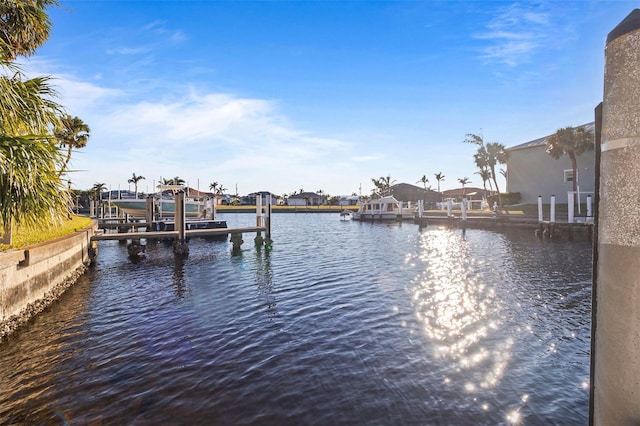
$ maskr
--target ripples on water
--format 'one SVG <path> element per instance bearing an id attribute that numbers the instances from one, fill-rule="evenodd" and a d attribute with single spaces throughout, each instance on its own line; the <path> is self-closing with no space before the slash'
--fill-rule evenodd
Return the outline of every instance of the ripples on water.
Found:
<path id="1" fill-rule="evenodd" d="M 126 246 L 115 242 L 101 242 L 98 263 L 61 300 L 22 331 L 0 345 L 0 423 L 153 424 L 586 424 L 588 411 L 591 256 L 590 244 L 541 243 L 529 232 L 497 233 L 479 230 L 451 230 L 431 226 L 420 231 L 414 224 L 377 224 L 340 221 L 337 214 L 275 214 L 273 222 L 274 251 L 255 250 L 251 235 L 245 235 L 242 255 L 232 257 L 229 243 L 191 240 L 189 258 L 175 260 L 170 247 L 160 244 L 148 245 L 146 260 L 133 264 L 126 257 Z M 223 214 L 231 226 L 251 225 L 256 219 L 250 214 Z"/>

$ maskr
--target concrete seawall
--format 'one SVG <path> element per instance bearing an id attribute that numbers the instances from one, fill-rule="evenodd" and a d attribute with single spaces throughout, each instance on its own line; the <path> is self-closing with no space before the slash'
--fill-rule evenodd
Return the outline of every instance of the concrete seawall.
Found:
<path id="1" fill-rule="evenodd" d="M 97 221 L 93 221 L 89 227 L 66 236 L 48 242 L 0 253 L 0 338 L 11 333 L 54 301 L 70 287 L 85 270 L 90 261 L 89 253 L 91 245 L 90 239 L 97 228 Z"/>

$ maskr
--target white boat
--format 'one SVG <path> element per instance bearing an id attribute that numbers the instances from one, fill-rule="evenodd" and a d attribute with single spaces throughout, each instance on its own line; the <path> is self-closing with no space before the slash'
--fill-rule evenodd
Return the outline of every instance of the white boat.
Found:
<path id="1" fill-rule="evenodd" d="M 153 196 L 156 207 L 156 212 L 159 217 L 173 217 L 175 208 L 174 195 L 169 195 L 179 190 L 184 190 L 184 187 L 180 185 L 158 185 L 159 192 Z M 117 207 L 123 212 L 132 216 L 143 217 L 146 215 L 147 207 L 147 199 L 124 198 L 122 199 L 110 200 L 110 204 Z M 185 213 L 186 217 L 195 218 L 201 218 L 206 216 L 213 207 L 213 199 L 198 199 L 191 197 L 185 197 Z"/>
<path id="2" fill-rule="evenodd" d="M 144 217 L 146 214 L 147 203 L 146 199 L 118 199 L 116 200 L 111 200 L 111 205 L 118 207 L 121 211 L 132 216 L 140 217 Z M 206 206 L 204 202 L 191 200 L 185 200 L 185 215 L 188 217 L 204 217 Z M 174 215 L 175 203 L 173 199 L 160 199 L 157 201 L 159 205 L 157 209 L 159 217 L 173 217 Z"/>
<path id="3" fill-rule="evenodd" d="M 397 200 L 392 196 L 386 196 L 378 199 L 373 199 L 366 203 L 361 203 L 358 211 L 352 213 L 353 220 L 368 221 L 401 220 L 413 220 L 415 215 L 413 209 L 409 207 L 404 207 L 402 202 Z"/>

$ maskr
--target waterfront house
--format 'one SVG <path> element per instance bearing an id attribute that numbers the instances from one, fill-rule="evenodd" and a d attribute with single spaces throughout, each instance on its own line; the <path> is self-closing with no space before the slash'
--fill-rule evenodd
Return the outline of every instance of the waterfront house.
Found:
<path id="1" fill-rule="evenodd" d="M 326 204 L 326 196 L 322 196 L 316 193 L 310 192 L 303 192 L 301 193 L 292 195 L 288 197 L 287 202 L 288 206 L 316 206 Z"/>
<path id="2" fill-rule="evenodd" d="M 261 205 L 266 205 L 267 201 L 270 197 L 271 205 L 276 205 L 278 201 L 275 195 L 267 191 L 260 191 L 251 193 L 241 198 L 241 205 L 256 205 L 257 198 L 261 198 Z"/>
<path id="3" fill-rule="evenodd" d="M 441 194 L 430 189 L 426 189 L 413 185 L 405 183 L 399 183 L 391 187 L 391 193 L 396 199 L 405 203 L 410 202 L 414 205 L 420 200 L 424 200 L 425 207 L 440 201 L 442 197 Z"/>
<path id="4" fill-rule="evenodd" d="M 538 196 L 542 196 L 545 204 L 549 204 L 551 195 L 555 195 L 557 203 L 567 204 L 568 200 L 568 192 L 573 190 L 573 172 L 570 159 L 566 154 L 557 160 L 546 152 L 546 140 L 550 135 L 508 148 L 509 158 L 507 162 L 507 192 L 514 193 L 520 193 L 520 203 L 533 204 L 537 203 Z M 575 177 L 582 202 L 587 195 L 592 195 L 595 187 L 595 150 L 588 151 L 577 157 L 577 173 Z M 594 122 L 579 126 L 594 133 Z"/>
<path id="5" fill-rule="evenodd" d="M 346 196 L 348 195 L 344 195 L 339 197 L 338 201 L 338 205 L 342 207 L 345 206 L 353 206 L 358 205 L 359 198 L 360 197 L 356 195 L 352 195 Z"/>

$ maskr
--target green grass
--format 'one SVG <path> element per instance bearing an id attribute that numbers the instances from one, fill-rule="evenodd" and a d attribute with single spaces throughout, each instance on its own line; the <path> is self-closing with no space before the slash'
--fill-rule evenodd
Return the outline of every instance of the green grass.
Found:
<path id="1" fill-rule="evenodd" d="M 5 251 L 9 249 L 16 249 L 35 244 L 47 241 L 67 235 L 71 234 L 88 226 L 92 220 L 88 217 L 84 216 L 77 216 L 73 215 L 70 220 L 66 220 L 58 226 L 54 226 L 49 224 L 43 225 L 35 228 L 29 229 L 17 227 L 13 233 L 13 243 L 11 246 L 0 244 L 0 251 Z"/>

